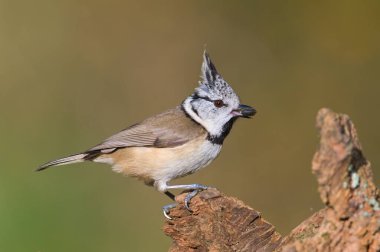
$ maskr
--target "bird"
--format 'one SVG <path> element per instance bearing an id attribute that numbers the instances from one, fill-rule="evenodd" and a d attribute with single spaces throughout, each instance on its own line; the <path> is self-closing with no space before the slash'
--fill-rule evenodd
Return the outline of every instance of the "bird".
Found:
<path id="1" fill-rule="evenodd" d="M 168 190 L 181 189 L 188 192 L 184 200 L 184 205 L 191 213 L 190 200 L 199 192 L 210 187 L 200 184 L 168 185 L 171 180 L 192 174 L 211 163 L 219 154 L 225 139 L 230 132 L 234 124 L 238 118 L 251 118 L 256 114 L 256 110 L 250 106 L 241 104 L 239 97 L 231 87 L 218 72 L 205 49 L 203 59 L 199 84 L 191 95 L 186 98 L 180 105 L 132 125 L 106 139 L 99 144 L 87 150 L 42 164 L 36 171 L 42 171 L 49 167 L 89 161 L 111 165 L 113 171 L 141 180 L 146 184 L 167 195 L 171 200 L 175 200 L 175 195 Z M 175 207 L 177 203 L 173 203 L 162 207 L 165 218 L 171 219 L 170 210 Z"/>

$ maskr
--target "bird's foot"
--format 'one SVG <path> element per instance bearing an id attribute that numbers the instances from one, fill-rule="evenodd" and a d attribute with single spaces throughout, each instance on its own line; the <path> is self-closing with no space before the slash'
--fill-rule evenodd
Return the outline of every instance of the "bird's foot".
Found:
<path id="1" fill-rule="evenodd" d="M 175 185 L 167 186 L 167 189 L 183 189 L 191 191 L 185 196 L 184 205 L 186 209 L 190 212 L 193 212 L 190 207 L 190 202 L 193 197 L 197 195 L 200 191 L 206 190 L 210 187 L 204 185 L 198 184 L 191 184 L 187 185 Z M 177 202 L 172 204 L 166 205 L 163 208 L 163 213 L 166 218 L 170 220 L 172 219 L 169 215 L 171 209 L 177 206 Z M 169 196 L 172 199 L 174 199 L 174 195 L 167 191 L 164 193 Z"/>
<path id="2" fill-rule="evenodd" d="M 169 215 L 171 209 L 175 208 L 178 204 L 179 203 L 173 203 L 171 204 L 170 204 L 163 206 L 162 211 L 163 209 L 163 213 L 166 218 L 170 220 L 172 220 L 172 219 Z"/>
<path id="3" fill-rule="evenodd" d="M 208 188 L 209 187 L 202 185 L 198 184 L 194 184 L 198 187 L 192 190 L 194 191 L 189 192 L 186 196 L 184 201 L 184 205 L 186 209 L 190 212 L 193 212 L 190 207 L 189 205 L 192 198 L 196 196 L 200 191 L 207 190 Z"/>

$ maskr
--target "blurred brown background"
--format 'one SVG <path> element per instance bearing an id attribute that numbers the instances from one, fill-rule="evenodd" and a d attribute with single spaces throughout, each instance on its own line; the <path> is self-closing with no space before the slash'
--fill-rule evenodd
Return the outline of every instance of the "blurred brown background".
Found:
<path id="1" fill-rule="evenodd" d="M 207 168 L 196 174 L 176 182 L 196 182 L 214 186 L 228 194 L 238 197 L 259 211 L 284 234 L 321 207 L 315 180 L 310 171 L 311 159 L 318 142 L 314 119 L 318 108 L 325 107 L 349 114 L 357 126 L 366 156 L 373 163 L 376 180 L 380 185 L 379 127 L 380 89 L 380 1 L 372 1 L 199 1 L 100 1 L 0 0 L 0 162 L 0 251 L 166 251 L 171 241 L 159 230 L 164 220 L 160 208 L 169 202 L 168 198 L 141 183 L 112 172 L 108 166 L 88 163 L 50 169 L 41 173 L 32 172 L 36 167 L 46 161 L 89 148 L 115 132 L 146 117 L 177 105 L 196 88 L 201 64 L 201 56 L 205 45 L 220 72 L 241 96 L 242 101 L 257 108 L 259 114 L 252 120 L 239 120 L 226 141 L 221 156 Z"/>

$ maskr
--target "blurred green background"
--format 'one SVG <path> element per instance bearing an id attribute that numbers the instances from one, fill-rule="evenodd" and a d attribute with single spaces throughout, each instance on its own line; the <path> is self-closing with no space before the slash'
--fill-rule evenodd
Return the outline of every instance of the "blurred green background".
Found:
<path id="1" fill-rule="evenodd" d="M 311 160 L 318 143 L 318 136 L 314 126 L 316 113 L 321 106 L 349 114 L 357 127 L 366 157 L 372 162 L 377 184 L 380 184 L 379 128 L 380 88 L 380 1 L 115 1 L 52 1 L 48 0 L 22 1 L 0 0 L 0 162 L 0 251 L 167 251 L 171 241 L 160 230 L 164 220 L 161 209 L 170 199 L 139 182 L 114 173 L 107 165 L 84 163 L 35 173 L 34 169 L 43 162 L 86 149 L 129 125 L 180 103 L 197 86 L 202 54 L 205 45 L 221 74 L 241 96 L 242 101 L 257 108 L 259 114 L 252 120 L 239 120 L 232 131 L 219 158 L 201 172 L 175 182 L 200 183 L 215 186 L 227 194 L 238 197 L 259 211 L 284 234 L 321 207 L 315 179 L 311 173 Z"/>

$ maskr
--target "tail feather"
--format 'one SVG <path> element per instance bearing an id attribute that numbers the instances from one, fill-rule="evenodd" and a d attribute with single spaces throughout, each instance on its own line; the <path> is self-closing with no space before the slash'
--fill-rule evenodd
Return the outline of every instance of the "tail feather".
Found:
<path id="1" fill-rule="evenodd" d="M 79 153 L 81 154 L 76 154 L 72 155 L 59 159 L 48 162 L 42 165 L 38 168 L 37 167 L 36 171 L 40 171 L 52 166 L 56 166 L 69 164 L 81 162 L 85 161 L 88 154 L 89 153 Z"/>

